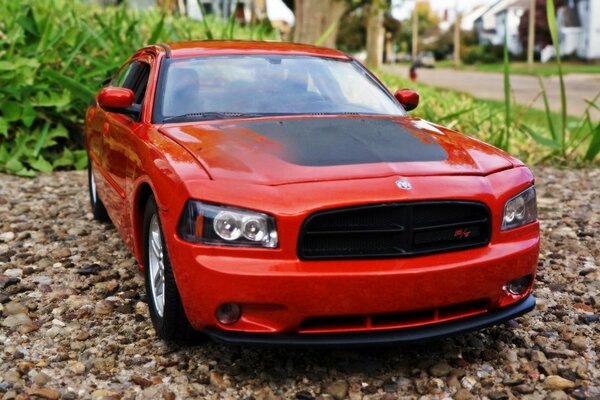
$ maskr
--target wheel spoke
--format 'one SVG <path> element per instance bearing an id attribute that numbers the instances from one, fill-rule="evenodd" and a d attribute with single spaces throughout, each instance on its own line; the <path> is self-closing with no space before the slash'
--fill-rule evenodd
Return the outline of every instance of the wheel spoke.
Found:
<path id="1" fill-rule="evenodd" d="M 152 233 L 151 246 L 152 244 L 152 250 L 154 253 L 156 257 L 160 259 L 162 254 L 162 250 L 159 244 L 159 238 L 156 238 L 154 233 Z"/>
<path id="2" fill-rule="evenodd" d="M 162 241 L 162 236 L 159 223 L 155 214 L 151 220 L 148 238 L 149 252 L 148 278 L 150 281 L 151 293 L 156 310 L 159 316 L 163 317 L 164 308 L 165 284 L 164 280 L 165 276 L 164 267 L 164 253 Z"/>

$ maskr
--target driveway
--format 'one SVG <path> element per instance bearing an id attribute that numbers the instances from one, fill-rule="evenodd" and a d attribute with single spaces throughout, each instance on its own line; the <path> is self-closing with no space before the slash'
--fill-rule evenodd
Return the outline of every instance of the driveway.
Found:
<path id="1" fill-rule="evenodd" d="M 417 69 L 418 81 L 435 86 L 462 91 L 479 98 L 499 100 L 504 100 L 504 90 L 503 75 L 498 73 L 466 71 L 458 71 L 450 69 Z M 591 100 L 600 93 L 600 74 L 569 74 L 564 77 L 567 96 L 567 112 L 571 115 L 578 117 L 582 116 L 587 106 L 585 99 Z M 533 106 L 540 109 L 544 108 L 543 98 L 540 94 L 539 77 L 515 74 L 510 77 L 513 100 L 520 104 Z M 560 111 L 560 93 L 558 77 L 544 77 L 543 81 L 547 91 L 551 108 L 555 111 Z M 408 78 L 408 66 L 389 65 L 382 68 L 386 72 L 393 73 Z M 593 120 L 600 120 L 600 111 L 592 109 L 591 113 Z"/>
<path id="2" fill-rule="evenodd" d="M 296 349 L 223 346 L 208 342 L 186 347 L 170 346 L 156 338 L 149 320 L 142 279 L 137 265 L 112 226 L 91 220 L 85 171 L 47 173 L 31 179 L 0 175 L 0 398 L 7 399 L 189 399 L 323 400 L 462 399 L 600 399 L 600 332 L 598 318 L 600 314 L 600 206 L 597 193 L 600 169 L 563 169 L 540 167 L 534 169 L 543 239 L 534 292 L 539 302 L 535 311 L 503 325 L 422 344 L 375 349 Z"/>

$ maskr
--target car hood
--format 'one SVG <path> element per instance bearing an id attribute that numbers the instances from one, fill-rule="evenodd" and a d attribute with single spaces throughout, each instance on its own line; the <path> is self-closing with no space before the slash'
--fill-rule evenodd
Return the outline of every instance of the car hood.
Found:
<path id="1" fill-rule="evenodd" d="M 461 175 L 485 175 L 514 166 L 510 156 L 489 145 L 417 118 L 393 117 L 304 116 L 292 117 L 213 121 L 164 125 L 160 127 L 161 131 L 189 151 L 206 170 L 212 179 L 239 181 L 268 185 L 334 180 L 361 179 L 388 176 Z"/>

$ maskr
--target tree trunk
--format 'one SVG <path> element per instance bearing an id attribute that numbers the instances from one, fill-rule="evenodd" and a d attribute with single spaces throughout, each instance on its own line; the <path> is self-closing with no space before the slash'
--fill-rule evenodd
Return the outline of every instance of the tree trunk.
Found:
<path id="1" fill-rule="evenodd" d="M 530 2 L 528 32 L 527 61 L 529 71 L 532 69 L 534 62 L 534 54 L 535 38 L 536 2 L 535 0 L 530 0 Z"/>
<path id="2" fill-rule="evenodd" d="M 343 0 L 295 0 L 295 22 L 293 38 L 294 42 L 311 44 L 315 44 L 324 33 L 333 27 L 330 34 L 321 44 L 322 46 L 334 48 L 338 29 L 341 18 L 348 8 L 348 3 Z"/>
<path id="3" fill-rule="evenodd" d="M 456 8 L 456 14 L 454 28 L 454 54 L 453 58 L 454 62 L 454 66 L 457 68 L 461 66 L 460 52 L 460 48 L 461 42 L 460 38 L 461 32 L 461 22 L 462 16 Z"/>
<path id="4" fill-rule="evenodd" d="M 162 11 L 166 13 L 174 13 L 177 9 L 177 1 L 175 0 L 157 0 L 157 4 L 158 6 L 161 10 Z"/>
<path id="5" fill-rule="evenodd" d="M 380 0 L 373 0 L 370 5 L 368 13 L 366 47 L 367 53 L 366 64 L 370 67 L 376 69 L 380 67 L 383 59 L 384 41 L 384 30 L 383 25 L 384 17 L 383 8 L 381 7 Z"/>

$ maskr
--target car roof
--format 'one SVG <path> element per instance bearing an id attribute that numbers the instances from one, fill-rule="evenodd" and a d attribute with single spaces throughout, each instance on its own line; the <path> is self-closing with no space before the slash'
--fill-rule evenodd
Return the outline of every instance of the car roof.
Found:
<path id="1" fill-rule="evenodd" d="M 260 54 L 299 55 L 326 57 L 344 59 L 350 59 L 350 57 L 338 50 L 326 48 L 303 44 L 280 42 L 254 41 L 228 40 L 203 40 L 197 41 L 172 42 L 159 45 L 164 48 L 169 58 L 181 58 L 197 56 L 215 55 Z"/>

